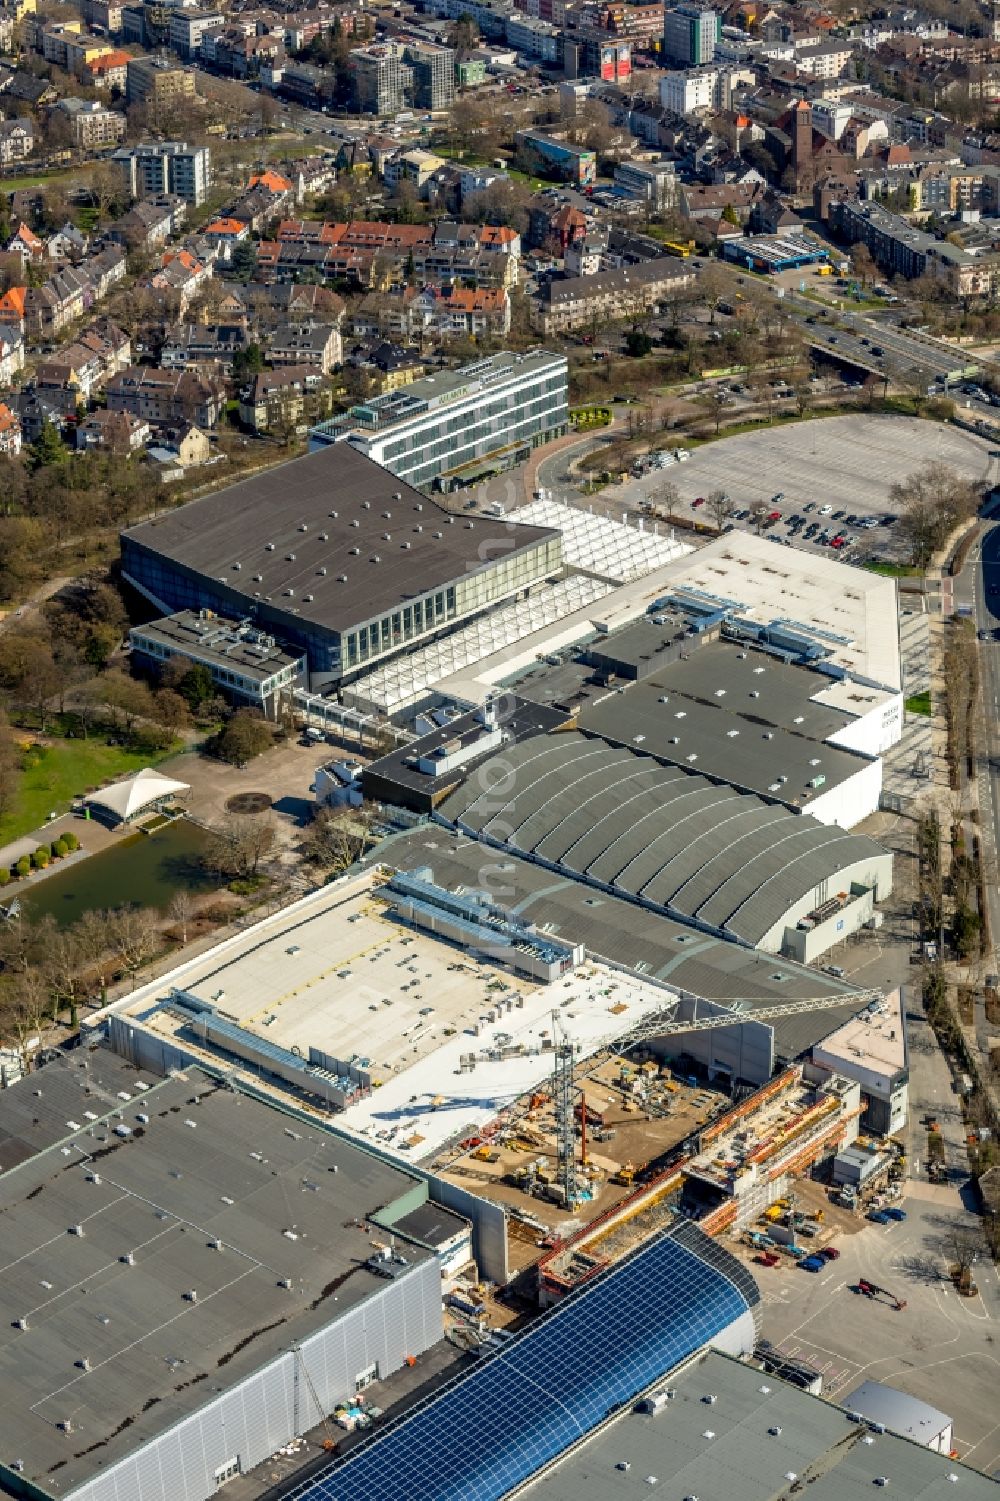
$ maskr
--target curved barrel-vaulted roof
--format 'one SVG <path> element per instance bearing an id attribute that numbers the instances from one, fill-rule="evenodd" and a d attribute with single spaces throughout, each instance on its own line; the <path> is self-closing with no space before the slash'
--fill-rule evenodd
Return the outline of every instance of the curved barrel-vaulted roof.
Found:
<path id="1" fill-rule="evenodd" d="M 689 1221 L 681 1221 L 571 1294 L 521 1335 L 392 1424 L 354 1454 L 293 1493 L 298 1501 L 497 1501 L 597 1427 L 613 1408 L 628 1402 L 680 1362 L 719 1336 L 732 1354 L 751 1347 L 759 1292 L 748 1270 Z"/>
<path id="2" fill-rule="evenodd" d="M 802 900 L 847 869 L 874 863 L 885 854 L 876 842 L 705 777 L 572 731 L 503 747 L 496 778 L 489 775 L 489 764 L 441 804 L 439 815 L 471 834 L 495 841 L 755 945 Z"/>

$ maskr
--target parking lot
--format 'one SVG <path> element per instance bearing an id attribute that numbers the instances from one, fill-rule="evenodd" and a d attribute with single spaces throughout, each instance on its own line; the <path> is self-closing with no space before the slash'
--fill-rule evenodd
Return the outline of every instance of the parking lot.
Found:
<path id="1" fill-rule="evenodd" d="M 934 462 L 945 463 L 983 483 L 991 466 L 986 443 L 951 426 L 901 417 L 858 414 L 812 421 L 780 428 L 766 428 L 710 443 L 694 451 L 690 462 L 654 471 L 604 494 L 633 508 L 658 497 L 666 484 L 675 486 L 684 507 L 720 488 L 744 511 L 757 501 L 771 502 L 780 516 L 769 529 L 770 534 L 807 548 L 818 545 L 821 533 L 852 539 L 842 555 L 896 556 L 900 547 L 892 527 L 867 528 L 846 522 L 849 515 L 875 518 L 891 514 L 890 491 L 894 483 Z M 789 530 L 788 522 L 795 513 L 804 517 L 802 527 Z M 816 530 L 807 538 L 804 531 L 815 522 Z"/>

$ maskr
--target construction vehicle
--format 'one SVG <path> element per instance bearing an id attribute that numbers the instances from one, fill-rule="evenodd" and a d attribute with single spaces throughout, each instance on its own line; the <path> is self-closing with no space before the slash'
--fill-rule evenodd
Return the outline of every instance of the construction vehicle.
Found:
<path id="1" fill-rule="evenodd" d="M 500 1160 L 500 1156 L 499 1152 L 492 1148 L 486 1146 L 482 1146 L 473 1151 L 472 1155 L 474 1159 L 485 1162 L 494 1163 Z"/>
<path id="2" fill-rule="evenodd" d="M 634 1164 L 629 1161 L 620 1165 L 616 1172 L 613 1174 L 610 1181 L 614 1184 L 621 1186 L 632 1186 L 635 1182 L 637 1173 L 637 1169 Z"/>

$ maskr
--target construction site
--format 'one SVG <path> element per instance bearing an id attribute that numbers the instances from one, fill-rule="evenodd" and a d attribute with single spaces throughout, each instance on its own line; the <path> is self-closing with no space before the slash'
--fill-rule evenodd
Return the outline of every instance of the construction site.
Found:
<path id="1" fill-rule="evenodd" d="M 849 1049 L 812 1061 L 824 1039 L 861 1010 L 886 1005 L 880 993 L 852 989 L 835 978 L 729 944 L 579 887 L 521 862 L 484 867 L 482 850 L 431 824 L 393 843 L 406 862 L 374 861 L 163 976 L 110 1011 L 105 1019 L 112 1046 L 139 1065 L 165 1072 L 196 1062 L 286 1101 L 396 1160 L 408 1161 L 441 1185 L 443 1200 L 473 1221 L 480 1275 L 499 1284 L 538 1265 L 521 1289 L 551 1301 L 680 1216 L 737 1241 L 815 1165 L 853 1147 L 864 1107 L 859 1074 L 864 1059 Z M 636 928 L 632 967 L 611 956 L 603 935 L 622 934 L 627 923 Z M 522 897 L 516 906 L 497 901 L 485 888 L 492 868 Z M 677 950 L 658 949 L 671 979 L 659 978 L 649 961 L 661 939 Z M 535 884 L 543 888 L 547 905 L 529 917 Z"/>

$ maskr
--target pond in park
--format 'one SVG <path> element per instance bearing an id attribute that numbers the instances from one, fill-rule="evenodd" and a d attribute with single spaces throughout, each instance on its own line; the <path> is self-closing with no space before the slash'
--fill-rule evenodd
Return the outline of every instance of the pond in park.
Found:
<path id="1" fill-rule="evenodd" d="M 177 891 L 183 889 L 194 895 L 216 889 L 219 880 L 200 865 L 200 857 L 209 836 L 201 827 L 182 817 L 151 834 L 137 832 L 98 854 L 77 860 L 18 894 L 26 915 L 35 919 L 50 913 L 61 927 L 75 921 L 87 910 L 113 908 L 131 904 L 164 909 Z M 86 848 L 86 825 L 81 827 L 81 841 Z"/>

